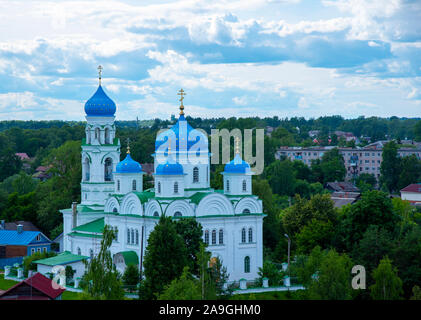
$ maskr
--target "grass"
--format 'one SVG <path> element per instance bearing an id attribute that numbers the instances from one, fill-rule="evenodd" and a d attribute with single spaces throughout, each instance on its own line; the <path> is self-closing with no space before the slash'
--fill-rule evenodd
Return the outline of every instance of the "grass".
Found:
<path id="1" fill-rule="evenodd" d="M 82 296 L 81 293 L 77 292 L 68 291 L 66 290 L 62 295 L 62 300 L 81 300 Z"/>
<path id="2" fill-rule="evenodd" d="M 0 290 L 6 290 L 13 286 L 17 284 L 18 282 L 10 280 L 5 280 L 4 278 L 4 274 L 0 274 Z"/>

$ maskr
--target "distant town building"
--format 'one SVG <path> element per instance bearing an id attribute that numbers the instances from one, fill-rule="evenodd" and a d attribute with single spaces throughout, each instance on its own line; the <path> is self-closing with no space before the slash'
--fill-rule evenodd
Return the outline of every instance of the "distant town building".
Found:
<path id="1" fill-rule="evenodd" d="M 38 167 L 37 167 L 35 171 L 36 171 L 32 176 L 33 178 L 38 179 L 41 181 L 44 181 L 50 178 L 52 174 L 47 171 L 52 167 L 50 166 L 40 166 Z"/>
<path id="2" fill-rule="evenodd" d="M 327 189 L 334 192 L 345 192 L 343 193 L 350 192 L 358 193 L 360 192 L 359 188 L 358 188 L 350 182 L 328 182 L 326 186 L 326 190 Z"/>
<path id="3" fill-rule="evenodd" d="M 15 153 L 16 156 L 19 157 L 20 160 L 23 161 L 29 161 L 30 159 L 30 157 L 26 154 L 28 153 Z"/>
<path id="4" fill-rule="evenodd" d="M 382 160 L 382 151 L 384 144 L 388 142 L 387 140 L 375 142 L 364 147 L 360 147 L 354 148 L 330 146 L 322 147 L 318 146 L 314 147 L 280 147 L 275 154 L 275 158 L 287 157 L 291 160 L 299 160 L 310 166 L 312 160 L 322 159 L 324 153 L 334 148 L 338 148 L 340 153 L 343 157 L 346 170 L 346 175 L 345 179 L 348 181 L 362 173 L 366 173 L 373 174 L 377 180 L 380 176 L 380 168 Z M 421 147 L 417 146 L 413 148 L 409 147 L 400 148 L 398 151 L 398 156 L 403 157 L 414 154 L 419 160 L 421 157 Z"/>
<path id="5" fill-rule="evenodd" d="M 360 192 L 334 192 L 331 194 L 331 198 L 334 203 L 334 207 L 339 208 L 343 206 L 348 204 L 352 204 L 359 200 L 360 196 Z"/>

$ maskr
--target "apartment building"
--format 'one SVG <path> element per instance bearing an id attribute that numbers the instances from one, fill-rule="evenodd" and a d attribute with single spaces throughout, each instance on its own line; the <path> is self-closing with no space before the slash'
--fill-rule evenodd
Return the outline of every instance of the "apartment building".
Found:
<path id="1" fill-rule="evenodd" d="M 380 176 L 380 167 L 382 160 L 382 153 L 383 145 L 388 141 L 379 141 L 363 147 L 349 148 L 338 148 L 341 155 L 343 156 L 347 174 L 345 179 L 350 180 L 354 177 L 364 173 L 372 174 L 378 179 Z M 305 148 L 301 147 L 282 147 L 275 153 L 275 158 L 279 159 L 284 156 L 292 160 L 299 160 L 310 166 L 312 160 L 320 159 L 323 157 L 324 153 L 338 147 L 332 146 L 320 147 L 309 147 Z M 417 145 L 413 148 L 408 147 L 399 149 L 398 155 L 402 157 L 408 156 L 414 153 L 420 160 L 421 156 L 421 146 Z"/>

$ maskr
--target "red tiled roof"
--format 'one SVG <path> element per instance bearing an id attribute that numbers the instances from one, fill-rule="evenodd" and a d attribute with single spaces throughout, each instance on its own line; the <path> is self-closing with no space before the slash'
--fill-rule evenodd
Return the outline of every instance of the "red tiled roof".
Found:
<path id="1" fill-rule="evenodd" d="M 420 184 L 416 183 L 418 184 L 411 184 L 404 188 L 399 191 L 403 192 L 412 192 L 421 193 L 421 182 Z"/>
<path id="2" fill-rule="evenodd" d="M 52 281 L 40 273 L 36 273 L 31 277 L 26 279 L 10 288 L 1 294 L 0 297 L 7 295 L 7 293 L 24 283 L 38 290 L 43 293 L 48 297 L 52 299 L 55 299 L 65 291 L 66 289 L 56 284 L 57 289 L 53 288 Z M 25 296 L 19 298 L 25 300 Z"/>
<path id="3" fill-rule="evenodd" d="M 19 157 L 21 161 L 22 159 L 22 161 L 24 160 L 28 160 L 30 159 L 28 155 L 25 153 L 15 153 L 15 155 Z"/>

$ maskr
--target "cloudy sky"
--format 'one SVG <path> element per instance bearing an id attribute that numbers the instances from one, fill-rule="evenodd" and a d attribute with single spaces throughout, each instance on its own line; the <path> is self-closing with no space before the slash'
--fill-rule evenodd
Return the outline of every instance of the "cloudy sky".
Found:
<path id="1" fill-rule="evenodd" d="M 187 93 L 185 114 L 202 117 L 245 116 L 315 117 L 338 114 L 350 119 L 361 115 L 421 117 L 421 1 L 417 0 L 331 0 L 256 0 L 144 1 L 140 0 L 80 1 L 0 1 L 0 120 L 17 119 L 44 119 L 83 120 L 83 104 L 97 88 L 97 65 L 103 65 L 103 87 L 117 105 L 117 118 L 122 120 L 164 118 L 177 113 L 177 90 L 182 87 Z"/>

